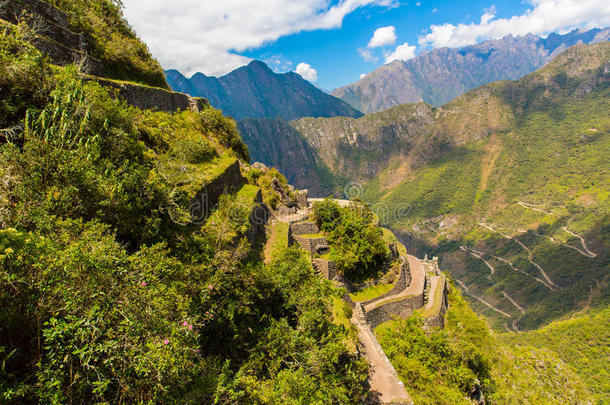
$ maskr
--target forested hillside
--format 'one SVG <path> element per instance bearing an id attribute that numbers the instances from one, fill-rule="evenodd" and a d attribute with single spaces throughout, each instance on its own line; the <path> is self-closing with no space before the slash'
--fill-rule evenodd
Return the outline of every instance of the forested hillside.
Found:
<path id="1" fill-rule="evenodd" d="M 139 110 L 116 98 L 115 93 L 93 81 L 85 81 L 75 67 L 56 67 L 28 42 L 34 36 L 27 25 L 2 25 L 0 39 L 0 87 L 2 92 L 0 150 L 0 403 L 262 403 L 328 401 L 335 403 L 358 403 L 367 392 L 367 364 L 349 348 L 349 330 L 333 321 L 332 311 L 336 289 L 315 274 L 304 254 L 294 249 L 282 249 L 275 260 L 263 265 L 261 248 L 265 238 L 252 221 L 252 213 L 265 200 L 270 208 L 292 198 L 284 178 L 276 172 L 248 168 L 248 151 L 240 139 L 234 122 L 214 109 L 168 113 Z M 227 178 L 217 209 L 205 216 L 193 217 L 193 197 L 217 178 Z M 225 176 L 237 167 L 237 175 Z"/>

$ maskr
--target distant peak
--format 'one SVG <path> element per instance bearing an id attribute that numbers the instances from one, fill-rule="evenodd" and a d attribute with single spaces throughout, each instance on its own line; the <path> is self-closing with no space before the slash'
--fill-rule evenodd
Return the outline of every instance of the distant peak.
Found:
<path id="1" fill-rule="evenodd" d="M 250 69 L 262 70 L 267 71 L 271 73 L 273 73 L 273 72 L 269 66 L 263 62 L 258 60 L 253 60 L 246 66 Z"/>

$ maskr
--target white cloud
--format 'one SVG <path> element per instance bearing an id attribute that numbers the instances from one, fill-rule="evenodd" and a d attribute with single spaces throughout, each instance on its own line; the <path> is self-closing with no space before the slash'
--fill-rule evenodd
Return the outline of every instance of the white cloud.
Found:
<path id="1" fill-rule="evenodd" d="M 411 46 L 406 42 L 401 45 L 397 46 L 395 50 L 391 53 L 385 54 L 386 58 L 385 63 L 389 63 L 395 60 L 402 60 L 406 61 L 415 57 L 416 46 Z"/>
<path id="2" fill-rule="evenodd" d="M 378 59 L 372 52 L 369 48 L 360 48 L 359 47 L 358 52 L 364 60 L 366 62 L 374 62 L 378 61 Z"/>
<path id="3" fill-rule="evenodd" d="M 367 75 L 363 73 L 361 74 L 360 75 L 360 79 L 362 79 Z"/>
<path id="4" fill-rule="evenodd" d="M 495 18 L 495 12 L 493 8 L 484 12 L 479 23 L 463 24 L 454 25 L 449 23 L 440 25 L 431 25 L 429 33 L 419 38 L 419 43 L 424 46 L 441 47 L 459 47 L 469 45 L 483 40 L 500 38 L 508 34 L 517 35 L 525 35 L 529 33 L 543 35 L 555 31 L 564 32 L 576 28 L 583 28 L 604 27 L 610 25 L 610 1 L 606 0 L 529 0 L 533 7 L 521 15 L 517 15 L 509 18 Z"/>
<path id="5" fill-rule="evenodd" d="M 316 82 L 317 80 L 317 73 L 316 69 L 312 68 L 309 64 L 305 63 L 299 63 L 296 68 L 296 73 L 303 77 L 305 79 L 311 82 Z"/>
<path id="6" fill-rule="evenodd" d="M 372 37 L 367 46 L 370 48 L 374 48 L 378 47 L 394 45 L 396 41 L 396 35 L 394 26 L 386 26 L 388 27 L 383 27 L 376 29 Z"/>
<path id="7" fill-rule="evenodd" d="M 199 71 L 206 74 L 217 75 L 223 74 L 249 62 L 250 58 L 238 54 L 261 46 L 283 36 L 303 31 L 338 28 L 342 25 L 343 18 L 358 8 L 373 6 L 394 7 L 396 0 L 341 0 L 333 6 L 330 0 L 232 0 L 215 1 L 201 0 L 123 0 L 125 7 L 125 15 L 136 31 L 146 42 L 165 68 L 176 68 L 188 75 Z"/>

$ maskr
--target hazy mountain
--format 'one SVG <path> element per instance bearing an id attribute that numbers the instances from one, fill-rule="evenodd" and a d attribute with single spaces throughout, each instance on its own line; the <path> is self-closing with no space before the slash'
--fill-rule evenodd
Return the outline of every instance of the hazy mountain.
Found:
<path id="1" fill-rule="evenodd" d="M 552 33 L 547 38 L 531 35 L 516 37 L 508 35 L 503 38 L 457 49 L 451 48 L 442 48 L 428 52 L 408 61 L 394 61 L 379 68 L 355 83 L 334 90 L 331 94 L 347 102 L 364 113 L 378 112 L 405 103 L 423 101 L 435 106 L 440 106 L 469 90 L 488 83 L 501 80 L 515 80 L 541 67 L 568 47 L 581 43 L 585 44 L 606 41 L 610 38 L 610 29 L 594 29 L 583 32 L 576 30 L 563 35 Z"/>
<path id="2" fill-rule="evenodd" d="M 189 79 L 176 70 L 165 71 L 168 83 L 172 89 L 195 96 L 207 98 L 213 106 L 222 110 L 226 114 L 238 120 L 248 118 L 281 118 L 289 120 L 307 116 L 318 117 L 328 117 L 339 116 L 360 117 L 361 113 L 345 102 L 322 91 L 294 72 L 280 74 L 274 73 L 265 63 L 258 61 L 253 61 L 249 65 L 241 67 L 221 77 L 207 76 L 198 72 Z"/>

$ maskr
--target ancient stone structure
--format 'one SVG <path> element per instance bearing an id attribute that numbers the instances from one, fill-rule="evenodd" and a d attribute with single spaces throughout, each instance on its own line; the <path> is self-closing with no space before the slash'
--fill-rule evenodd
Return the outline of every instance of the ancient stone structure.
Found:
<path id="1" fill-rule="evenodd" d="M 266 225 L 270 217 L 270 211 L 266 204 L 263 203 L 262 194 L 261 190 L 259 189 L 255 198 L 254 205 L 251 210 L 249 218 L 250 227 L 247 236 L 250 243 L 254 245 L 262 235 L 265 235 L 266 229 Z"/>
<path id="2" fill-rule="evenodd" d="M 313 260 L 314 266 L 319 273 L 324 277 L 331 280 L 341 281 L 341 277 L 337 266 L 335 262 L 331 260 L 321 258 L 317 258 Z"/>
<path id="3" fill-rule="evenodd" d="M 86 75 L 83 79 L 90 80 L 96 80 L 104 86 L 114 89 L 116 94 L 130 105 L 142 109 L 150 109 L 168 112 L 189 110 L 199 112 L 208 107 L 209 103 L 206 99 L 192 97 L 184 94 L 138 84 L 102 79 L 105 73 L 102 62 L 89 54 L 86 42 L 82 34 L 73 32 L 70 28 L 69 18 L 65 13 L 45 1 L 37 0 L 9 0 L 0 3 L 0 19 L 12 24 L 17 24 L 22 19 L 39 35 L 31 42 L 35 47 L 48 56 L 54 64 L 61 66 L 72 64 L 79 66 L 82 73 Z"/>
<path id="4" fill-rule="evenodd" d="M 392 289 L 388 292 L 371 299 L 362 303 L 364 305 L 368 305 L 382 300 L 390 296 L 393 296 L 404 290 L 406 287 L 410 285 L 411 280 L 411 276 L 408 261 L 403 257 L 399 257 L 400 262 L 399 275 Z"/>
<path id="5" fill-rule="evenodd" d="M 173 92 L 168 90 L 131 83 L 95 78 L 102 86 L 116 90 L 118 97 L 125 100 L 128 104 L 143 110 L 149 110 L 147 109 L 170 112 L 190 110 L 198 113 L 209 106 L 208 100 L 201 98 L 197 98 L 181 93 Z"/>
<path id="6" fill-rule="evenodd" d="M 37 48 L 49 56 L 54 63 L 58 65 L 76 64 L 82 67 L 84 73 L 100 76 L 104 76 L 104 69 L 101 62 L 88 54 L 87 45 L 82 35 L 71 31 L 68 16 L 62 11 L 48 3 L 40 0 L 10 0 L 0 4 L 0 18 L 15 25 L 22 19 L 39 35 L 32 43 Z"/>
<path id="7" fill-rule="evenodd" d="M 191 201 L 191 208 L 192 222 L 198 224 L 203 224 L 218 203 L 221 195 L 234 192 L 243 186 L 246 182 L 240 171 L 239 163 L 237 159 L 232 163 L 218 176 L 213 179 L 200 190 Z"/>

